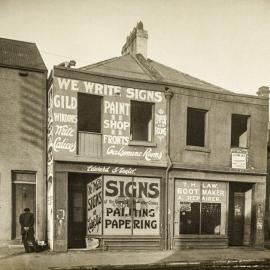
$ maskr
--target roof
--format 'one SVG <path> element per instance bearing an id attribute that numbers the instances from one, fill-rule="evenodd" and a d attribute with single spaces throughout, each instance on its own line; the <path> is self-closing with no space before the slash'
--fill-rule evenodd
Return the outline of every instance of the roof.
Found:
<path id="1" fill-rule="evenodd" d="M 38 70 L 43 71 L 47 71 L 47 69 L 42 58 L 38 49 L 35 43 L 14 40 L 2 38 L 0 38 L 0 65 L 5 66 L 30 69 Z"/>
<path id="2" fill-rule="evenodd" d="M 226 93 L 232 93 L 231 91 L 227 90 L 215 85 L 199 79 L 167 66 L 164 65 L 153 60 L 144 58 L 140 53 L 135 56 L 128 54 L 119 57 L 115 57 L 107 60 L 90 65 L 79 68 L 79 70 L 95 72 L 98 73 L 111 76 L 119 76 L 131 79 L 136 79 L 149 80 L 151 81 L 175 84 L 185 87 L 194 88 L 198 88 L 203 90 L 219 92 Z"/>

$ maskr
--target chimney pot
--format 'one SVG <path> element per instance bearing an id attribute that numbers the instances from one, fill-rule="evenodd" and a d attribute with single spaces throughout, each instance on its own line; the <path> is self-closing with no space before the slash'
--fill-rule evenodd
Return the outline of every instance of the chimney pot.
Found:
<path id="1" fill-rule="evenodd" d="M 257 95 L 260 96 L 264 97 L 269 98 L 269 94 L 270 92 L 269 87 L 265 86 L 261 86 L 261 88 L 260 86 L 257 92 Z"/>
<path id="2" fill-rule="evenodd" d="M 148 33 L 147 31 L 143 29 L 143 23 L 140 21 L 141 22 L 137 23 L 136 27 L 134 27 L 132 31 L 126 39 L 126 42 L 122 48 L 122 55 L 130 54 L 134 56 L 137 54 L 142 54 L 146 59 L 147 57 L 147 47 Z"/>

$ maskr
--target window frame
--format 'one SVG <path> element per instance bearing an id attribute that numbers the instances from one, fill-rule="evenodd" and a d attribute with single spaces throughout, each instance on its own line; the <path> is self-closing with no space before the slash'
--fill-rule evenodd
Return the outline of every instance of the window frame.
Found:
<path id="1" fill-rule="evenodd" d="M 178 178 L 174 178 L 173 208 L 173 236 L 177 238 L 188 237 L 186 238 L 193 237 L 222 237 L 227 234 L 228 230 L 228 223 L 229 187 L 228 183 L 223 181 L 214 181 L 206 179 L 203 180 L 186 178 Z M 181 183 L 186 182 L 199 184 L 199 188 L 200 190 L 198 195 L 201 197 L 192 202 L 199 202 L 199 213 L 200 211 L 199 220 L 199 233 L 197 234 L 190 233 L 186 234 L 184 233 L 180 234 L 180 208 L 177 204 L 181 202 L 185 203 L 185 201 L 177 199 L 178 195 L 177 190 L 181 185 Z M 219 233 L 210 234 L 202 233 L 202 204 L 206 203 L 210 203 L 208 204 L 216 203 L 220 204 L 221 208 Z M 219 202 L 211 202 L 203 201 L 202 194 L 203 184 L 207 183 L 211 183 L 216 184 L 223 186 L 224 196 L 221 196 Z"/>
<path id="2" fill-rule="evenodd" d="M 251 116 L 246 114 L 233 113 L 231 114 L 230 123 L 230 148 L 247 149 L 250 147 L 250 132 L 251 120 Z M 246 127 L 247 125 L 246 131 L 247 129 L 246 145 L 245 147 L 237 146 L 232 145 L 232 119 L 234 115 L 236 116 L 240 116 L 244 118 L 246 118 Z"/>
<path id="3" fill-rule="evenodd" d="M 209 133 L 209 110 L 202 108 L 190 107 L 188 106 L 186 110 L 186 134 L 185 149 L 188 150 L 193 151 L 210 152 L 210 149 L 208 149 L 209 141 L 208 135 Z M 188 111 L 190 110 L 203 112 L 204 114 L 204 146 L 200 146 L 188 144 Z"/>
<path id="4" fill-rule="evenodd" d="M 87 133 L 98 134 L 102 134 L 103 132 L 103 96 L 90 94 L 86 93 L 84 93 L 78 92 L 77 98 L 78 102 L 77 111 L 77 134 L 80 133 Z M 100 100 L 100 127 L 99 131 L 94 131 L 80 130 L 79 127 L 80 118 L 79 115 L 79 96 L 87 96 L 87 97 L 91 96 L 95 98 Z"/>
<path id="5" fill-rule="evenodd" d="M 129 134 L 130 140 L 129 145 L 140 146 L 145 146 L 143 145 L 152 146 L 156 146 L 156 144 L 154 142 L 154 130 L 155 112 L 155 103 L 151 102 L 140 101 L 136 100 L 131 100 L 130 103 L 130 136 Z M 150 136 L 150 140 L 137 140 L 132 138 L 132 103 L 137 103 L 151 105 L 151 124 L 150 133 L 151 134 L 148 133 L 148 137 Z M 149 130 L 147 131 L 149 132 Z"/>

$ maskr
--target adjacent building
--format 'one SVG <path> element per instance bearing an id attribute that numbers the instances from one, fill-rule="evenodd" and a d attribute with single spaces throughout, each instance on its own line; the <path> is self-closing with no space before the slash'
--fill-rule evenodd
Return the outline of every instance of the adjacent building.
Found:
<path id="1" fill-rule="evenodd" d="M 71 248 L 106 249 L 171 249 L 208 246 L 219 247 L 251 245 L 262 246 L 264 242 L 264 212 L 265 206 L 268 99 L 262 96 L 253 96 L 236 94 L 178 71 L 147 58 L 147 33 L 144 29 L 142 23 L 138 23 L 131 33 L 122 49 L 122 56 L 76 69 L 72 67 L 73 62 L 65 63 L 53 67 L 48 84 L 48 123 L 47 228 L 48 243 L 53 250 L 64 251 Z"/>
<path id="2" fill-rule="evenodd" d="M 5 242 L 14 239 L 20 239 L 20 233 L 19 216 L 25 207 L 29 207 L 34 212 L 35 216 L 36 237 L 40 240 L 45 240 L 46 235 L 46 141 L 46 90 L 47 70 L 36 45 L 33 43 L 0 38 L 0 125 L 1 129 L 0 134 L 0 214 L 1 218 L 0 227 L 0 240 Z"/>
<path id="3" fill-rule="evenodd" d="M 173 194 L 169 198 L 168 227 L 169 248 L 198 247 L 210 246 L 215 247 L 240 246 L 264 246 L 264 219 L 266 190 L 267 132 L 268 110 L 268 97 L 263 95 L 265 87 L 260 88 L 257 96 L 252 96 L 235 94 L 219 88 L 206 85 L 202 87 L 181 86 L 170 86 L 174 95 L 171 101 L 170 122 L 171 126 L 170 143 L 170 157 L 172 165 L 170 169 L 168 182 L 169 190 L 168 194 Z"/>

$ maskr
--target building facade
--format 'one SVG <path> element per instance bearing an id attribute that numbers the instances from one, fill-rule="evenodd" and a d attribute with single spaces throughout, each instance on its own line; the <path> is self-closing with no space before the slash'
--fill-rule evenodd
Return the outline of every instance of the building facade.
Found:
<path id="1" fill-rule="evenodd" d="M 169 175 L 169 194 L 173 194 L 169 202 L 168 231 L 170 248 L 197 247 L 209 246 L 216 247 L 239 246 L 264 246 L 264 223 L 266 184 L 266 150 L 267 136 L 268 98 L 243 95 L 236 95 L 222 90 L 218 93 L 206 88 L 202 90 L 178 88 L 171 87 L 174 95 L 171 101 L 171 114 L 170 123 L 174 123 L 170 137 L 170 156 L 172 163 Z"/>
<path id="2" fill-rule="evenodd" d="M 36 45 L 32 43 L 0 38 L 0 125 L 1 129 L 0 134 L 0 213 L 1 217 L 0 228 L 0 241 L 6 241 L 20 239 L 20 233 L 19 216 L 25 207 L 29 207 L 34 212 L 35 216 L 36 237 L 40 240 L 45 240 L 46 236 L 46 145 L 46 90 L 47 70 Z"/>
<path id="3" fill-rule="evenodd" d="M 63 251 L 73 248 L 102 249 L 172 249 L 207 246 L 220 247 L 249 245 L 262 246 L 264 241 L 264 219 L 266 176 L 266 154 L 268 111 L 268 100 L 263 97 L 236 94 L 173 69 L 147 58 L 147 33 L 140 22 L 133 30 L 122 49 L 122 56 L 77 69 L 71 68 L 70 64 L 55 66 L 52 71 L 48 86 L 48 159 L 47 192 L 47 229 L 48 241 L 52 250 Z"/>
<path id="4" fill-rule="evenodd" d="M 114 249 L 126 247 L 159 249 L 163 246 L 162 237 L 164 210 L 164 178 L 167 161 L 166 156 L 166 102 L 164 90 L 153 85 L 97 75 L 92 74 L 78 70 L 69 70 L 63 67 L 54 67 L 50 82 L 49 97 L 48 129 L 49 133 L 48 150 L 49 154 L 48 161 L 48 239 L 51 247 L 55 250 L 65 250 L 69 248 L 88 248 L 101 247 L 105 249 Z"/>

